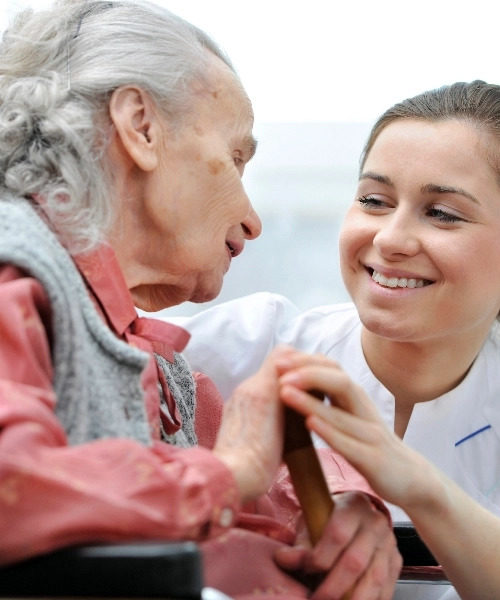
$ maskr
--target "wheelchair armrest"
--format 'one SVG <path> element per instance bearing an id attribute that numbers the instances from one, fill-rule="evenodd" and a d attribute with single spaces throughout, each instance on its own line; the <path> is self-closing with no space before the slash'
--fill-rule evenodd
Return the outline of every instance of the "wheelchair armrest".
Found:
<path id="1" fill-rule="evenodd" d="M 0 568 L 0 597 L 79 597 L 170 598 L 177 600 L 200 600 L 202 591 L 202 577 L 201 554 L 195 542 L 138 542 L 140 543 L 95 545 L 72 547 L 63 549 Z"/>
<path id="2" fill-rule="evenodd" d="M 421 539 L 411 523 L 406 523 L 396 522 L 393 528 L 397 541 L 398 548 L 403 558 L 403 562 L 404 566 L 437 566 L 438 564 L 436 560 L 425 544 Z"/>
<path id="3" fill-rule="evenodd" d="M 410 583 L 445 584 L 449 583 L 447 576 L 430 551 L 420 537 L 411 523 L 394 523 L 394 531 L 397 541 L 398 548 L 403 558 L 403 564 L 398 581 L 401 583 Z"/>
<path id="4" fill-rule="evenodd" d="M 63 549 L 0 568 L 0 598 L 31 597 L 52 597 L 149 598 L 169 598 L 177 600 L 198 600 L 202 597 L 203 581 L 200 551 L 194 542 L 138 542 L 136 543 L 78 546 Z M 403 578 L 419 579 L 417 567 L 437 567 L 438 563 L 419 536 L 411 523 L 394 523 L 394 530 L 399 550 L 403 557 Z M 433 575 L 425 575 L 429 579 L 447 579 L 443 572 Z"/>

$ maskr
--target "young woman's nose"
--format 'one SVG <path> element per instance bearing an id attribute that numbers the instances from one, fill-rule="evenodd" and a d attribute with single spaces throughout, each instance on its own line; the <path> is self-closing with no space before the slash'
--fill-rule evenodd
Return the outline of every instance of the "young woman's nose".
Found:
<path id="1" fill-rule="evenodd" d="M 400 214 L 396 209 L 393 213 L 380 217 L 378 229 L 373 239 L 373 243 L 383 257 L 390 258 L 401 256 L 412 256 L 418 253 L 420 249 L 420 243 L 418 235 L 418 223 L 408 215 L 402 212 Z"/>
<path id="2" fill-rule="evenodd" d="M 247 215 L 241 224 L 244 233 L 244 237 L 249 240 L 255 239 L 261 234 L 262 230 L 262 223 L 259 216 L 255 211 L 253 207 L 250 202 L 249 207 L 249 211 Z"/>

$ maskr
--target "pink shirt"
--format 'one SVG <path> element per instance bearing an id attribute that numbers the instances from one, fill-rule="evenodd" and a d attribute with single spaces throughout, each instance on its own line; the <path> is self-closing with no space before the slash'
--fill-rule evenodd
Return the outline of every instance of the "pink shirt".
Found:
<path id="1" fill-rule="evenodd" d="M 155 441 L 150 448 L 128 439 L 109 439 L 94 441 L 78 446 L 68 446 L 65 434 L 53 411 L 56 400 L 52 384 L 53 373 L 50 347 L 51 315 L 48 299 L 40 283 L 14 267 L 5 265 L 0 267 L 0 561 L 7 562 L 69 544 L 99 540 L 109 541 L 148 538 L 176 539 L 183 538 L 200 539 L 218 534 L 232 525 L 239 508 L 239 498 L 236 484 L 229 469 L 206 448 L 179 449 L 159 441 L 159 402 L 156 367 L 153 356 L 142 377 L 148 416 Z M 101 313 L 118 336 L 152 353 L 154 349 L 167 357 L 175 350 L 181 351 L 190 336 L 179 327 L 138 318 L 114 254 L 107 246 L 78 263 Z M 210 380 L 200 379 L 198 386 L 201 425 L 209 420 L 203 415 L 209 405 L 220 416 L 220 399 Z M 210 444 L 215 432 L 214 426 L 200 430 L 200 442 Z"/>
<path id="2" fill-rule="evenodd" d="M 159 440 L 159 419 L 169 419 L 160 413 L 157 371 L 153 351 L 170 358 L 173 351 L 181 352 L 190 337 L 185 331 L 171 324 L 138 317 L 112 249 L 102 245 L 98 250 L 76 261 L 100 314 L 117 336 L 149 352 L 151 359 L 142 377 L 147 413 L 154 442 L 150 448 L 128 439 L 105 439 L 68 447 L 65 433 L 54 412 L 56 400 L 52 383 L 53 371 L 51 359 L 51 313 L 48 299 L 40 283 L 14 266 L 0 265 L 0 563 L 9 562 L 66 545 L 97 541 L 121 541 L 143 539 L 206 539 L 215 537 L 238 524 L 239 530 L 252 536 L 263 534 L 269 539 L 293 542 L 296 522 L 300 513 L 286 473 L 280 472 L 269 495 L 261 499 L 245 513 L 240 511 L 238 491 L 232 473 L 210 452 L 221 416 L 221 399 L 212 381 L 197 373 L 197 403 L 196 426 L 200 447 L 180 450 Z M 359 489 L 370 492 L 366 482 L 342 459 L 327 452 L 324 467 L 332 492 Z M 180 417 L 172 404 L 169 426 L 172 431 L 180 426 Z"/>

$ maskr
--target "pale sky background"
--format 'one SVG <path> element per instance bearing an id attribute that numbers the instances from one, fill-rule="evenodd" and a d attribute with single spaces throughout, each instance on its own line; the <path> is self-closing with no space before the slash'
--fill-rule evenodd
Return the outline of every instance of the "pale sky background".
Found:
<path id="1" fill-rule="evenodd" d="M 345 210 L 354 198 L 359 155 L 372 122 L 385 110 L 397 101 L 443 84 L 478 79 L 499 83 L 499 44 L 500 0 L 414 0 L 408 3 L 403 0 L 257 0 L 242 2 L 231 0 L 157 0 L 161 4 L 207 31 L 229 55 L 254 105 L 256 120 L 254 129 L 260 149 L 244 173 L 244 182 L 248 193 L 263 222 L 263 235 L 247 246 L 226 275 L 222 292 L 214 303 L 259 290 L 269 290 L 286 295 L 302 308 L 348 299 L 338 270 L 338 235 Z M 51 0 L 0 0 L 0 29 L 5 28 L 8 18 L 21 6 L 46 7 Z M 187 304 L 169 310 L 170 315 L 194 313 L 204 306 Z"/>
<path id="2" fill-rule="evenodd" d="M 433 87 L 459 80 L 483 79 L 493 82 L 499 82 L 498 24 L 500 19 L 500 1 L 416 0 L 409 2 L 398 0 L 305 0 L 254 0 L 250 2 L 235 2 L 231 0 L 159 0 L 161 4 L 206 30 L 229 54 L 254 104 L 257 121 L 272 122 L 336 121 L 371 122 L 390 105 L 403 98 Z M 20 7 L 48 5 L 49 0 L 1 0 L 0 27 L 4 28 L 10 15 Z"/>

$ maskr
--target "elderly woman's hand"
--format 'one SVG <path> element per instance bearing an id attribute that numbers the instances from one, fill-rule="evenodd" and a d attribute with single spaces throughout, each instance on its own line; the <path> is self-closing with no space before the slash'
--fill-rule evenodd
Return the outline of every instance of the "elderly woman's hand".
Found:
<path id="1" fill-rule="evenodd" d="M 257 373 L 238 386 L 225 406 L 222 422 L 214 448 L 214 452 L 232 471 L 239 486 L 243 502 L 254 499 L 267 491 L 281 462 L 283 442 L 283 407 L 279 397 L 279 374 L 275 364 L 277 360 L 284 359 L 291 350 L 287 348 L 277 348 L 270 354 Z"/>
<path id="2" fill-rule="evenodd" d="M 278 564 L 284 569 L 318 574 L 325 573 L 325 577 L 312 596 L 314 600 L 337 598 L 390 600 L 393 594 L 395 582 L 400 572 L 402 560 L 397 548 L 394 535 L 387 517 L 373 506 L 367 495 L 359 492 L 348 492 L 335 495 L 335 508 L 321 538 L 313 548 L 298 545 L 290 548 L 284 547 L 277 551 L 275 557 Z"/>

